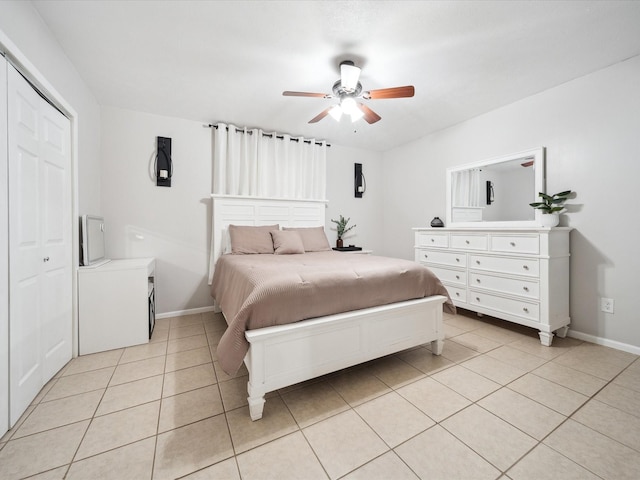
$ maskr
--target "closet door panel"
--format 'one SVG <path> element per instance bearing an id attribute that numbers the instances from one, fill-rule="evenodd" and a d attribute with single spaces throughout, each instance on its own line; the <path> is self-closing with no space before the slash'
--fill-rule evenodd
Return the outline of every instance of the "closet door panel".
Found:
<path id="1" fill-rule="evenodd" d="M 40 97 L 11 66 L 8 72 L 8 145 L 9 205 L 10 295 L 10 424 L 14 424 L 43 385 L 42 366 L 40 314 L 41 301 L 40 292 L 40 277 L 42 262 L 40 242 L 40 171 L 38 122 Z"/>
<path id="2" fill-rule="evenodd" d="M 0 56 L 0 191 L 5 193 L 0 196 L 0 272 L 4 272 L 0 277 L 0 436 L 9 428 L 9 347 L 8 343 L 9 333 L 9 327 L 8 323 L 9 313 L 8 275 L 5 273 L 9 271 L 8 228 L 8 200 L 6 192 L 8 192 L 7 163 L 7 100 L 6 96 L 7 80 L 7 63 L 4 57 Z"/>
<path id="3" fill-rule="evenodd" d="M 43 272 L 42 284 L 43 292 L 41 317 L 43 330 L 42 345 L 44 358 L 43 371 L 45 383 L 64 366 L 72 354 L 72 268 L 70 160 L 70 125 L 68 119 L 44 101 L 41 105 L 42 114 L 40 144 L 41 168 L 40 188 L 43 202 L 40 208 L 42 213 L 41 232 L 41 242 L 43 254 L 42 268 Z"/>

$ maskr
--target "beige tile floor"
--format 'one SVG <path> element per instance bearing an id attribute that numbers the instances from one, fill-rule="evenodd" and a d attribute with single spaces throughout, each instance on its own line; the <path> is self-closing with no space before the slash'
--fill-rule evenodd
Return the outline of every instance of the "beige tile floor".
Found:
<path id="1" fill-rule="evenodd" d="M 447 338 L 442 356 L 433 356 L 426 345 L 269 394 L 262 421 L 250 422 L 246 400 L 246 369 L 231 377 L 219 370 L 215 349 L 225 325 L 221 316 L 208 313 L 159 320 L 150 344 L 75 358 L 45 386 L 16 426 L 0 440 L 0 478 L 54 479 L 341 479 L 611 479 L 640 478 L 640 360 L 635 355 L 570 339 L 555 339 L 553 348 L 541 347 L 535 331 L 504 322 L 462 314 L 444 316 Z"/>

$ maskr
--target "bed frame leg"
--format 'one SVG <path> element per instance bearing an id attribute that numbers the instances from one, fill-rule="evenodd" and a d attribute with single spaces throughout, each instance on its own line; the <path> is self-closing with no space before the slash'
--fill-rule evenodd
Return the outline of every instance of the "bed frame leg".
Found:
<path id="1" fill-rule="evenodd" d="M 247 400 L 248 400 L 250 415 L 253 422 L 262 418 L 265 401 L 264 392 L 257 391 L 257 389 L 253 389 L 250 382 L 248 382 L 248 392 L 249 396 Z"/>
<path id="2" fill-rule="evenodd" d="M 441 355 L 443 348 L 443 344 L 444 344 L 443 340 L 435 340 L 431 342 L 431 350 L 433 354 L 437 355 Z"/>

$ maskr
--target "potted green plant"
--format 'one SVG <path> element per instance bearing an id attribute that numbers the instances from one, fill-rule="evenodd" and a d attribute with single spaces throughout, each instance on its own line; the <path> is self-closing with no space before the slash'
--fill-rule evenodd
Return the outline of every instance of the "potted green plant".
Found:
<path id="1" fill-rule="evenodd" d="M 343 236 L 357 225 L 354 225 L 347 227 L 349 220 L 350 222 L 350 217 L 346 219 L 340 214 L 339 220 L 330 219 L 336 224 L 337 233 L 337 237 L 336 248 L 343 248 Z"/>
<path id="2" fill-rule="evenodd" d="M 557 226 L 559 222 L 559 213 L 565 208 L 564 203 L 573 192 L 570 189 L 556 194 L 550 195 L 540 192 L 538 196 L 541 197 L 542 201 L 530 203 L 530 204 L 534 209 L 542 210 L 541 222 L 542 226 L 549 227 Z"/>

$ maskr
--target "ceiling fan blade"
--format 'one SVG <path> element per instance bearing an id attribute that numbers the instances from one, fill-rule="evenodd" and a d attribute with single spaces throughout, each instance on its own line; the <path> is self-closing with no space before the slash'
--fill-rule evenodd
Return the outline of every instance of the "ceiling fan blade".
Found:
<path id="1" fill-rule="evenodd" d="M 372 124 L 380 120 L 381 118 L 378 114 L 365 105 L 359 102 L 358 107 L 364 114 L 363 118 L 370 124 Z"/>
<path id="2" fill-rule="evenodd" d="M 415 93 L 414 86 L 410 85 L 409 86 L 395 87 L 382 89 L 372 90 L 363 94 L 363 98 L 370 99 L 383 99 L 398 98 L 413 97 Z"/>
<path id="3" fill-rule="evenodd" d="M 308 97 L 329 98 L 333 96 L 329 94 L 319 93 L 302 92 L 290 91 L 285 91 L 281 94 L 284 96 L 289 96 Z"/>
<path id="4" fill-rule="evenodd" d="M 355 91 L 359 80 L 361 69 L 352 64 L 345 62 L 340 65 L 341 77 L 341 85 L 343 89 L 349 92 Z"/>
<path id="5" fill-rule="evenodd" d="M 316 123 L 321 120 L 328 115 L 332 107 L 330 107 L 324 110 L 319 114 L 308 122 L 309 123 Z"/>

